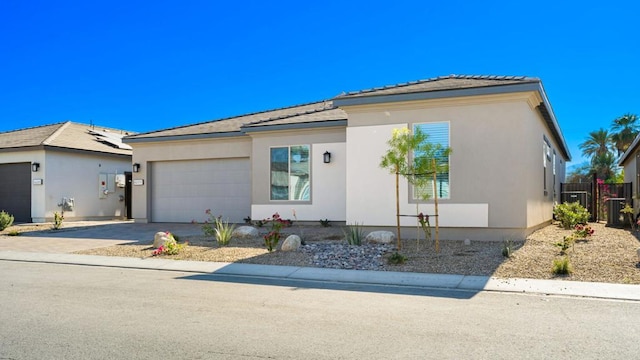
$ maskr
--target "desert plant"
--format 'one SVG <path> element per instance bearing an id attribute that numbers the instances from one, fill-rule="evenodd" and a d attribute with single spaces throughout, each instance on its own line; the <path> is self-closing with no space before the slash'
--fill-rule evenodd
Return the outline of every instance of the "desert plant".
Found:
<path id="1" fill-rule="evenodd" d="M 379 166 L 387 170 L 395 176 L 396 214 L 397 245 L 398 250 L 402 248 L 400 228 L 400 204 L 399 177 L 402 176 L 406 178 L 408 182 L 420 188 L 425 186 L 428 182 L 428 175 L 434 175 L 447 171 L 448 165 L 444 164 L 438 164 L 435 159 L 449 156 L 451 149 L 443 147 L 441 144 L 434 144 L 428 141 L 428 135 L 423 132 L 417 127 L 413 133 L 407 128 L 402 128 L 398 129 L 394 129 L 391 138 L 387 143 L 390 147 L 382 158 Z M 438 237 L 436 236 L 436 251 L 439 252 L 439 248 Z M 434 205 L 437 213 L 437 197 L 434 197 Z M 438 232 L 438 224 L 436 219 L 436 235 Z"/>
<path id="2" fill-rule="evenodd" d="M 360 246 L 364 237 L 364 232 L 361 224 L 355 223 L 354 224 L 346 226 L 343 230 L 344 235 L 346 240 L 349 245 L 353 245 Z"/>
<path id="3" fill-rule="evenodd" d="M 231 236 L 235 228 L 235 224 L 229 224 L 228 220 L 226 221 L 222 221 L 222 216 L 214 216 L 209 208 L 204 212 L 207 214 L 208 218 L 204 223 L 202 227 L 203 232 L 205 236 L 211 237 L 215 237 L 215 238 L 219 245 L 224 246 L 228 244 L 231 239 Z"/>
<path id="4" fill-rule="evenodd" d="M 627 203 L 626 202 L 624 208 L 620 210 L 621 213 L 626 214 L 626 216 L 629 222 L 630 226 L 632 230 L 635 230 L 635 224 L 633 214 L 634 216 L 634 209 Z"/>
<path id="5" fill-rule="evenodd" d="M 58 211 L 54 212 L 54 221 L 52 227 L 54 230 L 58 230 L 62 227 L 64 219 L 64 213 L 62 212 L 56 212 Z"/>
<path id="6" fill-rule="evenodd" d="M 325 220 L 320 219 L 319 221 L 322 227 L 327 227 L 331 226 L 330 221 L 327 219 L 323 219 Z"/>
<path id="7" fill-rule="evenodd" d="M 407 257 L 406 257 L 398 252 L 396 250 L 396 252 L 389 256 L 388 261 L 389 264 L 396 265 L 404 264 L 407 260 Z"/>
<path id="8" fill-rule="evenodd" d="M 553 262 L 552 269 L 552 273 L 556 275 L 569 275 L 573 272 L 571 263 L 568 256 L 564 256 L 563 258 L 559 259 L 554 259 Z"/>
<path id="9" fill-rule="evenodd" d="M 508 239 L 507 239 L 503 241 L 502 254 L 504 257 L 509 258 L 510 258 L 513 253 L 513 249 L 514 245 L 512 240 Z"/>
<path id="10" fill-rule="evenodd" d="M 568 236 L 564 236 L 562 241 L 560 242 L 555 243 L 555 247 L 556 246 L 560 248 L 560 255 L 566 255 L 569 248 L 572 247 L 575 242 L 575 238 L 572 234 Z"/>
<path id="11" fill-rule="evenodd" d="M 281 236 L 280 232 L 283 227 L 287 225 L 287 220 L 283 220 L 278 213 L 272 214 L 272 218 L 266 219 L 262 222 L 271 224 L 271 231 L 264 236 L 265 245 L 270 253 L 274 248 L 276 248 Z"/>
<path id="12" fill-rule="evenodd" d="M 235 228 L 235 224 L 229 224 L 228 220 L 223 221 L 220 216 L 215 219 L 215 237 L 217 242 L 220 246 L 224 246 L 228 245 L 232 237 L 233 232 Z"/>
<path id="13" fill-rule="evenodd" d="M 3 210 L 4 211 L 0 211 L 0 231 L 2 231 L 13 224 L 14 218 L 13 216 Z"/>
<path id="14" fill-rule="evenodd" d="M 578 224 L 586 224 L 590 217 L 590 213 L 578 202 L 574 202 L 572 203 L 567 203 L 559 204 L 554 207 L 554 214 L 558 220 L 561 224 L 563 228 L 568 229 L 572 229 Z"/>
<path id="15" fill-rule="evenodd" d="M 250 225 L 252 224 L 252 220 L 250 216 L 248 216 L 243 219 L 245 223 L 246 224 Z"/>
<path id="16" fill-rule="evenodd" d="M 6 235 L 11 236 L 20 236 L 21 234 L 21 232 L 17 230 L 13 230 L 11 231 Z"/>

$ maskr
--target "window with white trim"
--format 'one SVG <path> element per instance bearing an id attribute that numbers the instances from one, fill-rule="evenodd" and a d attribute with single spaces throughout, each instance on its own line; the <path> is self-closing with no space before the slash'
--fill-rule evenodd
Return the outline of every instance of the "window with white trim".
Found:
<path id="1" fill-rule="evenodd" d="M 270 150 L 270 200 L 299 201 L 310 201 L 310 145 L 294 145 L 296 146 L 272 147 Z"/>
<path id="2" fill-rule="evenodd" d="M 435 122 L 431 123 L 414 124 L 414 132 L 418 127 L 423 133 L 428 134 L 427 141 L 432 144 L 439 144 L 445 149 L 449 148 L 450 141 L 449 130 L 449 122 Z M 450 174 L 448 169 L 446 172 L 438 173 L 436 177 L 435 191 L 439 199 L 450 199 Z M 424 186 L 419 187 L 421 188 L 414 187 L 413 192 L 413 199 L 418 200 L 423 199 L 425 194 L 427 199 L 434 199 L 434 187 L 432 175 L 429 175 L 429 179 Z M 446 165 L 449 169 L 449 155 L 444 153 L 440 156 L 436 156 L 436 161 L 437 165 Z M 413 156 L 420 156 L 421 154 L 417 153 Z"/>

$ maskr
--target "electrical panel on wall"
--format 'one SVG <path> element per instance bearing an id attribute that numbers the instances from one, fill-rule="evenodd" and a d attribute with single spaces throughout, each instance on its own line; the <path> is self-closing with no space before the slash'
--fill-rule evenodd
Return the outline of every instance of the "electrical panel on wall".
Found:
<path id="1" fill-rule="evenodd" d="M 98 195 L 100 199 L 108 198 L 107 197 L 108 193 L 107 174 L 99 174 L 99 182 Z"/>

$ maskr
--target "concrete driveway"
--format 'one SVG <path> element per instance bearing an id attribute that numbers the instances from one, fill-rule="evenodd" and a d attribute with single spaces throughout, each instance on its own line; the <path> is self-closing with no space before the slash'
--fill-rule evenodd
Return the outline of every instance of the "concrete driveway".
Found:
<path id="1" fill-rule="evenodd" d="M 156 232 L 169 231 L 181 236 L 198 235 L 203 233 L 200 224 L 169 223 L 135 223 L 131 221 L 83 221 L 65 223 L 62 229 L 54 231 L 53 230 L 25 232 L 20 236 L 0 236 L 0 251 L 21 251 L 55 253 L 67 253 L 134 242 L 152 242 Z"/>

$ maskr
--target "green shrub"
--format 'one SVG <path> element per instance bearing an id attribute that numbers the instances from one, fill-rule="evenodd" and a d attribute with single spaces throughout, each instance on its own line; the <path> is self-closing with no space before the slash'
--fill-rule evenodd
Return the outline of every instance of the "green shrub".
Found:
<path id="1" fill-rule="evenodd" d="M 0 231 L 2 231 L 13 224 L 14 218 L 13 216 L 3 210 L 4 211 L 0 211 Z"/>
<path id="2" fill-rule="evenodd" d="M 504 240 L 503 245 L 502 251 L 502 255 L 507 258 L 510 258 L 513 252 L 513 249 L 514 245 L 512 240 L 508 239 L 509 240 Z"/>
<path id="3" fill-rule="evenodd" d="M 364 237 L 364 232 L 361 225 L 357 223 L 352 224 L 354 225 L 347 225 L 343 230 L 344 236 L 345 234 L 345 239 L 349 245 L 355 245 L 360 246 Z"/>
<path id="4" fill-rule="evenodd" d="M 553 274 L 558 275 L 570 275 L 573 271 L 568 256 L 565 256 L 561 259 L 554 259 L 553 262 L 552 270 Z"/>
<path id="5" fill-rule="evenodd" d="M 58 211 L 54 212 L 54 217 L 53 228 L 54 230 L 58 230 L 62 228 L 64 217 L 63 213 L 57 212 Z"/>
<path id="6" fill-rule="evenodd" d="M 560 255 L 565 255 L 567 254 L 567 250 L 574 245 L 575 241 L 575 237 L 572 235 L 568 236 L 564 236 L 562 241 L 554 244 L 560 248 Z"/>
<path id="7" fill-rule="evenodd" d="M 391 255 L 388 259 L 388 263 L 394 265 L 404 264 L 407 261 L 407 257 L 406 257 L 398 252 L 397 251 Z"/>
<path id="8" fill-rule="evenodd" d="M 590 217 L 590 213 L 582 206 L 577 201 L 572 203 L 567 203 L 559 204 L 554 207 L 554 214 L 556 218 L 561 224 L 564 229 L 570 229 L 574 228 L 578 224 L 586 224 Z"/>

